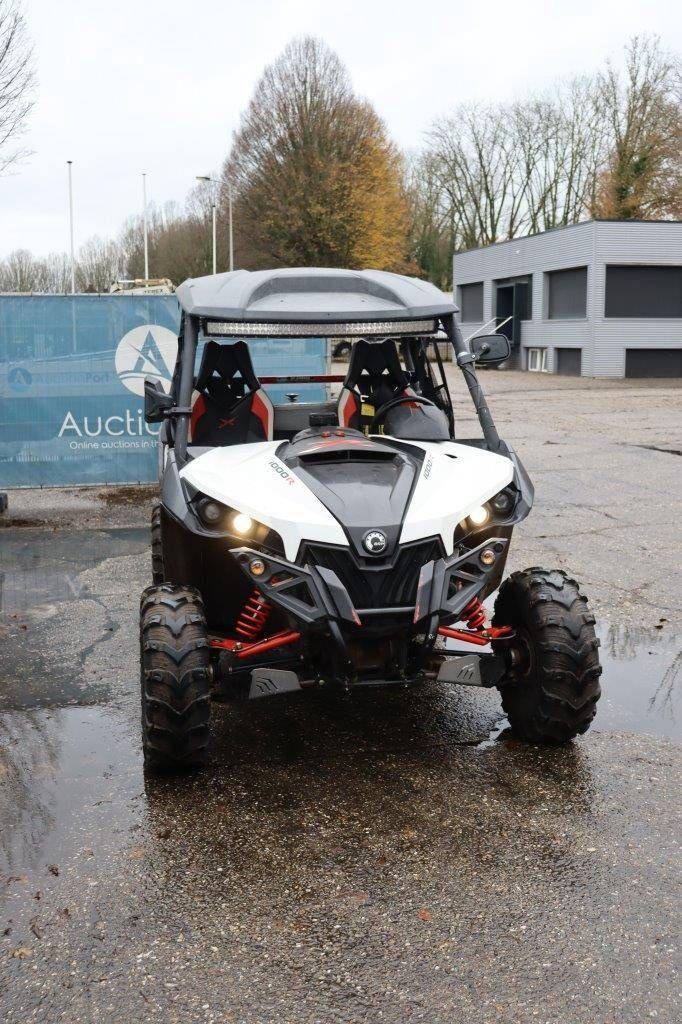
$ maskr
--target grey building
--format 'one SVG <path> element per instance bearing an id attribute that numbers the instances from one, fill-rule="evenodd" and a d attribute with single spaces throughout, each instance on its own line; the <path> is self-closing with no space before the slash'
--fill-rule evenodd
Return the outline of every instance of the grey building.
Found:
<path id="1" fill-rule="evenodd" d="M 682 222 L 589 221 L 456 254 L 453 261 L 453 286 L 464 336 L 469 337 L 490 321 L 489 331 L 509 318 L 500 329 L 509 336 L 514 355 L 509 365 L 524 369 L 598 377 L 682 376 Z"/>

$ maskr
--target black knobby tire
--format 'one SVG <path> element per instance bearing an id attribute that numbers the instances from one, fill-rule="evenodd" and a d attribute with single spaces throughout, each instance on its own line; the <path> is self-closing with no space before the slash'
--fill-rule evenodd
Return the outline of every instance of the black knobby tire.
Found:
<path id="1" fill-rule="evenodd" d="M 513 574 L 502 583 L 495 604 L 494 625 L 511 625 L 517 634 L 509 649 L 503 644 L 493 645 L 513 656 L 511 669 L 500 685 L 502 704 L 514 733 L 527 741 L 541 743 L 564 743 L 587 731 L 593 719 L 600 694 L 598 642 L 594 628 L 595 620 L 576 582 L 561 571 L 530 568 Z"/>
<path id="2" fill-rule="evenodd" d="M 202 765 L 206 758 L 210 729 L 212 675 L 203 603 L 197 591 L 190 588 L 166 584 L 148 587 L 142 594 L 140 612 L 142 734 L 145 768 L 157 772 L 178 772 Z"/>
<path id="3" fill-rule="evenodd" d="M 162 538 L 161 505 L 157 503 L 153 506 L 151 520 L 151 549 L 152 571 L 152 579 L 154 584 L 162 584 L 165 579 Z"/>

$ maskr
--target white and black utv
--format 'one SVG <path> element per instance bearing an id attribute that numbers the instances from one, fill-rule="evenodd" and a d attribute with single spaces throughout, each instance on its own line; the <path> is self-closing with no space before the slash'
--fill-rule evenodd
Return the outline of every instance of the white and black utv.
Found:
<path id="1" fill-rule="evenodd" d="M 564 742 L 589 728 L 601 690 L 594 620 L 576 583 L 559 570 L 527 569 L 502 581 L 512 530 L 530 512 L 534 489 L 517 455 L 499 438 L 475 373 L 475 362 L 497 364 L 509 357 L 508 341 L 499 334 L 475 338 L 467 348 L 456 322 L 453 301 L 427 282 L 381 272 L 305 269 L 222 274 L 188 281 L 177 290 L 182 313 L 177 362 L 169 395 L 156 381 L 146 381 L 146 421 L 159 424 L 163 490 L 152 520 L 153 583 L 141 600 L 142 731 L 146 766 L 153 770 L 175 770 L 201 764 L 208 747 L 212 697 L 258 697 L 327 685 L 347 689 L 369 684 L 409 684 L 433 677 L 448 683 L 498 687 L 512 730 L 533 742 Z M 346 377 L 256 376 L 250 354 L 271 339 L 350 339 L 352 346 Z M 449 342 L 469 390 L 484 437 L 460 439 L 437 340 Z M 338 397 L 311 404 L 290 393 L 286 403 L 274 406 L 266 385 L 307 383 L 342 384 Z M 481 601 L 499 588 L 491 624 Z"/>

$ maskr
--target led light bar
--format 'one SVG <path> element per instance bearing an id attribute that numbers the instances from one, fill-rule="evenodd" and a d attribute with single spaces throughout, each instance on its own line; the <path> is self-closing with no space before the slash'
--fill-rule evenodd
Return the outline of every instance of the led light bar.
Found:
<path id="1" fill-rule="evenodd" d="M 406 334 L 416 336 L 437 334 L 439 328 L 438 321 L 431 319 L 425 320 L 356 322 L 336 323 L 323 322 L 287 323 L 228 322 L 205 321 L 204 334 L 208 336 L 253 337 L 337 337 L 379 335 L 387 337 Z"/>

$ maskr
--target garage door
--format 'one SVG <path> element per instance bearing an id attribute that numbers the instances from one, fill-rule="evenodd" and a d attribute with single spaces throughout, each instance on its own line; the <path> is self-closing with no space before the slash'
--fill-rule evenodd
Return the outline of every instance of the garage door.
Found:
<path id="1" fill-rule="evenodd" d="M 646 377 L 677 377 L 682 376 L 682 348 L 680 349 L 626 349 L 626 355 L 625 376 L 637 378 Z"/>
<path id="2" fill-rule="evenodd" d="M 582 350 L 577 348 L 557 348 L 555 351 L 555 371 L 557 374 L 581 376 L 581 364 Z"/>

